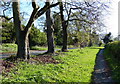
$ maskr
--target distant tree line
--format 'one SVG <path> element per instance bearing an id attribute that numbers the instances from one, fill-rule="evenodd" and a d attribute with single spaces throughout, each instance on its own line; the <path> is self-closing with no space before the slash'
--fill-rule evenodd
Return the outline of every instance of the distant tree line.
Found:
<path id="1" fill-rule="evenodd" d="M 10 21 L 4 20 L 6 21 L 2 23 L 2 29 L 0 29 L 2 33 L 1 35 L 2 37 L 1 42 L 4 43 L 16 43 L 17 45 L 16 35 L 14 26 L 13 22 L 8 22 Z M 48 45 L 46 44 L 47 40 L 45 32 L 41 32 L 40 30 L 35 27 L 34 28 L 34 24 L 31 29 L 31 31 L 29 37 L 29 45 L 32 46 L 38 45 L 43 46 Z M 25 26 L 23 25 L 22 25 L 23 27 Z"/>

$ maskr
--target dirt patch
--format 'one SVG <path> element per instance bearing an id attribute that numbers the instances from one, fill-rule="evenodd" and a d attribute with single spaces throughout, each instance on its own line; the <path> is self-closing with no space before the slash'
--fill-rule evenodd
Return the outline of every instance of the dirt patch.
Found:
<path id="1" fill-rule="evenodd" d="M 15 63 L 9 61 L 3 60 L 1 60 L 0 65 L 0 73 L 2 73 L 2 71 L 6 72 L 10 72 L 10 69 L 14 67 L 15 65 L 16 67 Z"/>
<path id="2" fill-rule="evenodd" d="M 14 56 L 12 56 L 10 57 L 5 60 L 0 60 L 0 73 L 2 73 L 2 71 L 5 72 L 10 72 L 11 71 L 11 67 L 12 69 L 13 67 L 17 65 L 15 64 L 20 62 L 18 61 L 26 61 L 24 60 L 20 59 L 16 59 L 16 57 Z M 52 55 L 42 55 L 38 56 L 32 57 L 28 60 L 26 62 L 34 64 L 36 64 L 40 63 L 45 64 L 51 63 L 56 64 L 60 63 L 58 60 L 54 59 Z"/>
<path id="3" fill-rule="evenodd" d="M 51 56 L 47 55 L 43 55 L 41 56 L 33 57 L 28 61 L 36 60 L 37 61 L 45 64 L 48 63 L 58 64 L 59 62 L 59 61 L 55 59 Z"/>

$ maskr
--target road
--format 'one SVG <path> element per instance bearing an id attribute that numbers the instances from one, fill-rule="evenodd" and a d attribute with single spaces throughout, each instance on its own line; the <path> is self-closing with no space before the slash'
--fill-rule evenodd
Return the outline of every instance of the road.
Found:
<path id="1" fill-rule="evenodd" d="M 12 55 L 16 55 L 16 53 L 4 53 L 0 54 L 0 59 L 5 58 L 6 58 Z M 42 51 L 34 50 L 30 50 L 30 55 L 36 55 L 41 53 L 45 53 L 47 51 Z"/>

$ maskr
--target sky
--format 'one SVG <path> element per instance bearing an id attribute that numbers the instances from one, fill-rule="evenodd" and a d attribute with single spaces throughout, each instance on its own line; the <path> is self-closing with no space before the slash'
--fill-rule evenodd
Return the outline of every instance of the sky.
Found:
<path id="1" fill-rule="evenodd" d="M 112 2 L 110 6 L 111 7 L 110 10 L 110 16 L 108 13 L 108 16 L 103 17 L 105 18 L 105 22 L 107 30 L 104 32 L 107 33 L 111 32 L 114 37 L 118 36 L 118 3 L 120 0 L 112 0 Z"/>

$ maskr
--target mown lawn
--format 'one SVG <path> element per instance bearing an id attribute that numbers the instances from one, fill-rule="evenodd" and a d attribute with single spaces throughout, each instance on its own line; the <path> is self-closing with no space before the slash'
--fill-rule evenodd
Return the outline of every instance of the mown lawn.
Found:
<path id="1" fill-rule="evenodd" d="M 95 61 L 96 55 L 97 54 L 99 49 L 95 48 L 94 49 L 89 48 L 85 48 L 83 49 L 72 49 L 67 52 L 61 53 L 63 52 L 56 52 L 58 53 L 51 56 L 54 57 L 50 60 L 55 59 L 58 63 L 47 63 L 40 62 L 38 63 L 21 61 L 17 62 L 16 63 L 17 66 L 13 68 L 12 68 L 10 72 L 3 72 L 2 82 L 25 82 L 23 83 L 33 82 L 39 83 L 46 82 L 86 82 L 88 83 L 92 81 L 91 79 L 92 73 L 94 70 Z"/>

